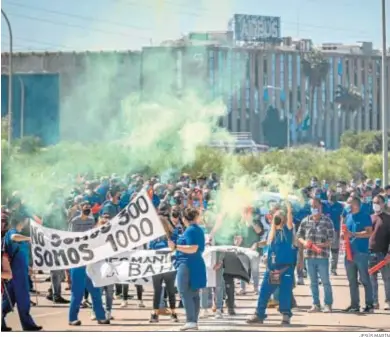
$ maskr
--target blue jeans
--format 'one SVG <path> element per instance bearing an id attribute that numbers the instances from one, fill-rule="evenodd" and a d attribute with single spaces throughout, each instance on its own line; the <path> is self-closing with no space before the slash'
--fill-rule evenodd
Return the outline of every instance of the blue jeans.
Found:
<path id="1" fill-rule="evenodd" d="M 72 322 L 78 320 L 78 314 L 80 310 L 80 305 L 82 301 L 84 294 L 86 288 L 91 295 L 93 308 L 97 320 L 106 320 L 105 313 L 103 308 L 101 291 L 100 288 L 95 288 L 92 283 L 91 279 L 87 276 L 86 271 L 86 267 L 78 267 L 70 270 L 71 280 L 71 301 L 69 311 L 69 322 Z"/>
<path id="2" fill-rule="evenodd" d="M 390 264 L 388 264 L 381 269 L 380 269 L 380 273 L 381 273 L 384 284 L 385 292 L 385 302 L 390 303 Z M 373 296 L 373 300 L 374 304 L 379 304 L 378 295 L 378 274 L 379 272 L 377 272 L 371 275 L 370 274 L 370 278 L 372 286 Z M 380 262 L 386 257 L 383 253 L 371 253 L 370 256 L 369 266 L 370 268 L 374 266 Z"/>
<path id="3" fill-rule="evenodd" d="M 266 312 L 267 305 L 270 298 L 277 288 L 280 292 L 279 312 L 284 315 L 292 316 L 291 308 L 292 304 L 292 294 L 294 273 L 294 269 L 291 267 L 284 272 L 281 277 L 281 281 L 279 285 L 271 284 L 269 282 L 269 271 L 266 271 L 260 288 L 260 292 L 257 305 L 256 313 L 258 317 L 262 320 L 267 317 Z"/>
<path id="4" fill-rule="evenodd" d="M 105 293 L 105 303 L 106 311 L 111 311 L 112 309 L 113 300 L 114 290 L 114 284 L 103 287 L 103 289 Z"/>
<path id="5" fill-rule="evenodd" d="M 360 301 L 358 281 L 358 274 L 359 272 L 360 279 L 364 287 L 365 293 L 365 301 L 366 306 L 373 305 L 373 293 L 372 286 L 368 272 L 369 260 L 369 253 L 353 253 L 353 261 L 348 261 L 345 257 L 345 266 L 348 280 L 349 284 L 351 303 L 351 308 L 360 308 Z"/>
<path id="6" fill-rule="evenodd" d="M 184 264 L 180 264 L 177 270 L 177 285 L 182 301 L 186 314 L 186 323 L 197 323 L 198 321 L 200 309 L 200 301 L 199 290 L 192 290 L 190 286 L 190 278 L 188 266 Z"/>
<path id="7" fill-rule="evenodd" d="M 257 292 L 259 288 L 259 283 L 260 275 L 259 277 L 260 261 L 260 255 L 259 257 L 255 257 L 251 259 L 251 263 L 250 265 L 254 288 Z M 246 282 L 245 282 L 241 280 L 240 283 L 240 288 L 243 290 L 247 289 L 246 288 Z"/>
<path id="8" fill-rule="evenodd" d="M 201 290 L 201 306 L 204 310 L 205 309 L 211 308 L 212 304 L 209 300 L 212 296 L 212 289 L 214 289 L 214 297 L 215 305 L 218 310 L 223 310 L 224 285 L 223 272 L 223 268 L 221 268 L 216 271 L 216 287 L 214 288 L 205 288 Z"/>
<path id="9" fill-rule="evenodd" d="M 332 287 L 330 282 L 329 267 L 329 259 L 325 258 L 311 258 L 306 260 L 307 266 L 307 270 L 310 280 L 310 285 L 312 296 L 313 301 L 313 305 L 320 306 L 319 289 L 319 276 L 322 282 L 324 289 L 324 304 L 330 306 L 333 304 L 333 300 Z"/>

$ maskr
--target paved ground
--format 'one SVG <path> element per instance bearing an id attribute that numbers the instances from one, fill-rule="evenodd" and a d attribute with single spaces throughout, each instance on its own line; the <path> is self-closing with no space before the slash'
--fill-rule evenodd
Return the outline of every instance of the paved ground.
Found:
<path id="1" fill-rule="evenodd" d="M 293 310 L 294 316 L 289 327 L 280 326 L 281 315 L 274 309 L 268 309 L 268 320 L 261 326 L 249 326 L 245 324 L 245 319 L 254 312 L 257 298 L 251 291 L 250 285 L 248 289 L 248 294 L 243 296 L 237 296 L 237 316 L 225 316 L 223 320 L 215 320 L 211 318 L 201 319 L 199 323 L 200 330 L 209 331 L 318 331 L 390 331 L 390 311 L 377 310 L 374 314 L 367 315 L 345 314 L 340 311 L 349 305 L 349 291 L 344 270 L 340 264 L 339 269 L 339 276 L 332 278 L 334 302 L 334 312 L 330 314 L 319 313 L 311 314 L 306 313 L 311 304 L 310 290 L 308 285 L 298 286 L 294 291 L 298 304 L 298 308 Z M 144 297 L 145 309 L 139 309 L 135 300 L 130 300 L 127 308 L 123 309 L 119 307 L 121 301 L 115 300 L 113 312 L 114 319 L 109 326 L 102 326 L 90 320 L 90 309 L 81 309 L 79 317 L 83 325 L 79 327 L 71 327 L 67 325 L 68 305 L 54 305 L 45 298 L 49 283 L 42 282 L 46 276 L 38 275 L 37 288 L 41 293 L 38 297 L 38 306 L 32 308 L 32 314 L 38 324 L 42 325 L 45 331 L 177 331 L 184 321 L 184 313 L 182 309 L 178 309 L 180 323 L 171 323 L 168 317 L 160 316 L 160 323 L 152 325 L 148 322 L 151 310 L 152 292 L 151 287 L 145 288 Z M 16 312 L 10 314 L 7 318 L 7 324 L 15 330 L 20 330 L 20 323 Z M 384 301 L 384 294 L 383 283 L 380 282 L 379 296 L 382 306 Z M 131 285 L 130 293 L 135 296 L 135 289 Z M 362 286 L 360 290 L 361 296 L 364 300 L 364 294 Z M 65 298 L 69 298 L 69 292 L 65 292 Z M 32 300 L 37 301 L 36 297 L 32 294 Z M 323 293 L 321 288 L 321 297 Z"/>

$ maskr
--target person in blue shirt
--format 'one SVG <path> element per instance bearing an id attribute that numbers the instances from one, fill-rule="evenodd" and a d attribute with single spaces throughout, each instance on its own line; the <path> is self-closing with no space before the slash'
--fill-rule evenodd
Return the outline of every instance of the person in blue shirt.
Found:
<path id="1" fill-rule="evenodd" d="M 294 244 L 294 233 L 293 220 L 291 207 L 288 203 L 287 220 L 279 210 L 274 216 L 268 238 L 267 268 L 260 289 L 256 312 L 253 316 L 246 321 L 249 324 L 262 324 L 267 317 L 266 313 L 267 303 L 271 296 L 278 287 L 280 291 L 279 304 L 279 312 L 283 315 L 282 324 L 289 324 L 292 313 L 291 309 L 292 305 L 292 297 L 294 274 L 294 266 L 296 262 L 297 254 Z"/>
<path id="2" fill-rule="evenodd" d="M 345 266 L 350 290 L 351 304 L 345 311 L 355 313 L 360 311 L 360 306 L 358 278 L 356 277 L 359 275 L 365 291 L 365 298 L 366 306 L 362 312 L 368 313 L 373 312 L 373 292 L 368 271 L 369 267 L 369 238 L 372 232 L 372 221 L 370 215 L 361 211 L 361 202 L 358 197 L 354 197 L 351 201 L 351 213 L 348 214 L 345 220 L 347 231 L 343 235 L 348 237 L 350 241 L 353 259 L 353 261 L 349 261 L 345 257 Z"/>
<path id="3" fill-rule="evenodd" d="M 108 200 L 102 204 L 100 212 L 100 215 L 107 214 L 108 214 L 113 218 L 121 211 L 119 202 L 121 195 L 120 189 L 116 186 L 112 186 L 109 190 L 108 194 L 109 196 L 109 200 Z"/>
<path id="4" fill-rule="evenodd" d="M 165 288 L 168 294 L 169 302 L 171 313 L 171 318 L 172 322 L 178 322 L 178 318 L 175 312 L 176 307 L 175 286 L 176 271 L 155 275 L 152 277 L 154 293 L 153 294 L 153 312 L 150 318 L 150 323 L 159 323 L 159 318 L 160 302 L 163 291 L 163 281 L 165 284 Z M 160 219 L 164 228 L 166 235 L 150 242 L 149 245 L 149 249 L 156 250 L 168 248 L 168 239 L 175 243 L 177 242 L 179 227 L 173 227 L 172 225 L 166 217 L 160 216 Z"/>
<path id="5" fill-rule="evenodd" d="M 337 267 L 339 255 L 340 237 L 340 230 L 341 218 L 344 208 L 342 204 L 338 202 L 335 190 L 331 189 L 327 193 L 327 200 L 322 202 L 323 208 L 323 212 L 326 216 L 332 220 L 334 227 L 334 238 L 331 245 L 331 274 L 337 277 Z"/>
<path id="6" fill-rule="evenodd" d="M 205 248 L 205 236 L 203 230 L 199 225 L 200 221 L 200 212 L 192 207 L 184 209 L 183 216 L 183 221 L 186 229 L 182 235 L 178 237 L 177 244 L 168 239 L 168 244 L 171 249 L 176 251 L 176 255 L 175 266 L 177 270 L 177 285 L 183 304 L 186 314 L 186 323 L 181 329 L 181 331 L 194 330 L 198 330 L 198 321 L 200 309 L 200 297 L 199 290 L 206 287 L 207 281 L 206 270 L 206 266 L 202 255 Z"/>
<path id="7" fill-rule="evenodd" d="M 320 200 L 326 200 L 327 198 L 327 193 L 329 189 L 329 184 L 327 180 L 323 180 L 322 182 L 322 186 L 320 190 Z"/>
<path id="8" fill-rule="evenodd" d="M 97 187 L 96 192 L 99 196 L 99 204 L 103 204 L 106 199 L 109 188 L 110 187 L 109 182 L 109 178 L 107 177 L 103 177 L 102 176 L 100 185 Z"/>
<path id="9" fill-rule="evenodd" d="M 31 316 L 30 311 L 31 303 L 30 305 L 29 264 L 30 246 L 31 238 L 21 234 L 23 228 L 27 225 L 28 219 L 26 216 L 19 215 L 12 218 L 11 221 L 11 228 L 6 234 L 4 240 L 4 249 L 9 257 L 12 274 L 12 279 L 8 282 L 7 282 L 5 291 L 8 296 L 2 296 L 2 331 L 11 331 L 6 325 L 5 318 L 8 313 L 11 312 L 16 302 L 18 311 L 23 331 L 39 331 L 43 328 L 37 325 Z"/>
<path id="10" fill-rule="evenodd" d="M 361 207 L 361 211 L 366 213 L 370 215 L 374 214 L 373 206 L 372 201 L 373 198 L 372 193 L 372 188 L 367 186 L 363 191 L 362 202 Z"/>

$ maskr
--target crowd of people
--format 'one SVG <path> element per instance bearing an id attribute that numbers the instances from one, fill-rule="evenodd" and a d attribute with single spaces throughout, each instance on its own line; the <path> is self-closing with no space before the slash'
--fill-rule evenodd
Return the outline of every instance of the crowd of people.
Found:
<path id="1" fill-rule="evenodd" d="M 220 183 L 216 174 L 195 179 L 184 173 L 179 179 L 161 183 L 158 176 L 150 178 L 137 174 L 121 178 L 115 175 L 94 180 L 87 175 L 77 178 L 71 195 L 65 195 L 62 190 L 55 191 L 50 197 L 51 202 L 46 213 L 37 215 L 31 212 L 18 193 L 14 193 L 2 208 L 2 290 L 3 294 L 1 331 L 11 331 L 4 319 L 16 303 L 23 331 L 41 331 L 30 315 L 31 302 L 30 295 L 33 290 L 30 238 L 28 220 L 33 219 L 46 227 L 64 231 L 83 232 L 105 224 L 112 219 L 142 190 L 146 190 L 161 219 L 166 235 L 149 243 L 145 249 L 159 250 L 167 247 L 176 252 L 175 271 L 153 276 L 153 306 L 149 323 L 157 323 L 160 315 L 170 315 L 173 322 L 179 322 L 176 307 L 184 307 L 186 318 L 182 331 L 198 329 L 198 318 L 212 315 L 219 320 L 225 315 L 235 315 L 235 277 L 225 272 L 229 265 L 228 254 L 216 253 L 216 287 L 207 288 L 206 267 L 202 255 L 207 245 L 234 245 L 258 251 L 258 257 L 252 258 L 250 264 L 254 292 L 259 295 L 255 314 L 247 320 L 247 324 L 262 324 L 266 318 L 266 308 L 278 307 L 282 317 L 282 324 L 289 324 L 293 314 L 292 309 L 300 304 L 294 298 L 293 290 L 296 284 L 303 286 L 308 278 L 312 297 L 312 306 L 308 312 L 332 313 L 333 305 L 331 275 L 337 276 L 339 253 L 341 240 L 349 239 L 353 259 L 344 259 L 350 294 L 350 306 L 344 311 L 370 313 L 381 307 L 390 311 L 390 263 L 380 270 L 385 288 L 385 300 L 378 299 L 378 271 L 370 276 L 369 268 L 390 256 L 390 186 L 381 189 L 381 180 L 364 179 L 360 182 L 320 182 L 313 176 L 309 186 L 302 189 L 303 204 L 297 211 L 288 201 L 272 204 L 264 215 L 255 203 L 244 209 L 235 219 L 216 212 L 213 196 Z M 62 271 L 51 271 L 47 299 L 55 303 L 70 304 L 68 323 L 73 326 L 81 325 L 78 315 L 81 308 L 92 308 L 92 320 L 108 325 L 113 318 L 112 307 L 114 297 L 122 300 L 121 307 L 127 307 L 130 297 L 128 284 L 116 284 L 97 289 L 86 273 L 86 266 Z M 143 308 L 143 286 L 135 285 L 138 307 Z M 71 292 L 70 302 L 63 297 L 61 284 L 65 279 Z M 359 297 L 359 283 L 365 288 L 365 302 L 362 309 Z M 246 282 L 241 281 L 238 293 L 244 295 L 247 291 Z M 324 298 L 322 304 L 319 293 L 321 283 L 324 289 Z M 264 274 L 260 275 L 260 265 L 263 261 L 266 267 Z M 228 309 L 224 313 L 224 303 Z"/>

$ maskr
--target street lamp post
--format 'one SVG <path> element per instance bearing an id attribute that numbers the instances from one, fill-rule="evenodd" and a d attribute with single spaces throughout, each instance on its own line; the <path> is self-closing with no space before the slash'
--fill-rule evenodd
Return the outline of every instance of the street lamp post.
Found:
<path id="1" fill-rule="evenodd" d="M 382 171 L 383 179 L 383 185 L 384 187 L 388 185 L 388 121 L 387 92 L 386 69 L 387 62 L 386 55 L 386 15 L 385 0 L 382 0 L 382 98 L 382 137 L 383 145 L 382 143 L 383 151 L 383 173 Z"/>
<path id="2" fill-rule="evenodd" d="M 9 47 L 8 68 L 9 72 L 8 85 L 8 151 L 12 150 L 11 149 L 12 131 L 12 96 L 13 98 L 12 89 L 12 74 L 13 70 L 12 65 L 13 43 L 12 28 L 9 20 L 2 8 L 1 10 L 2 16 L 3 16 L 5 20 L 8 27 L 9 33 L 9 40 L 10 38 Z"/>
<path id="3" fill-rule="evenodd" d="M 291 147 L 290 146 L 290 115 L 288 111 L 287 110 L 286 116 L 287 114 L 287 148 Z M 266 85 L 266 89 L 270 89 L 277 90 L 281 92 L 284 90 L 282 88 L 268 85 L 267 87 Z"/>

